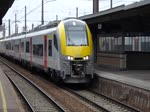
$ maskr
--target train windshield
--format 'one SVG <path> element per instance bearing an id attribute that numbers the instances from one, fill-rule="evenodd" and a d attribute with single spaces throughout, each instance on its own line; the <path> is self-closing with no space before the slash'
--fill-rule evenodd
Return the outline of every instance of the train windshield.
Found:
<path id="1" fill-rule="evenodd" d="M 70 46 L 87 46 L 88 45 L 88 41 L 87 36 L 86 28 L 82 26 L 68 26 L 66 27 L 67 45 Z"/>

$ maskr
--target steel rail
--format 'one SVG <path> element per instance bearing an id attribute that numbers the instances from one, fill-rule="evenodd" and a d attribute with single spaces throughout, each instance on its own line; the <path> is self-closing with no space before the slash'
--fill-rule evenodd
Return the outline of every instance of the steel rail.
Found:
<path id="1" fill-rule="evenodd" d="M 81 95 L 78 91 L 78 90 L 73 90 L 67 87 L 63 87 L 64 89 L 70 92 L 80 98 L 84 100 L 85 101 L 98 109 L 103 110 L 105 112 L 113 112 L 109 109 L 107 109 L 107 108 L 102 106 L 87 98 L 85 97 L 87 96 Z M 122 107 L 123 110 L 124 108 L 128 110 L 130 112 L 141 112 L 141 111 L 131 107 L 132 106 L 128 106 L 124 104 L 110 98 L 106 96 L 104 97 L 105 96 L 100 96 L 100 94 L 92 91 L 91 90 L 89 91 L 96 95 L 102 97 L 111 102 L 117 106 L 120 107 Z M 88 91 L 84 89 L 85 90 L 81 90 L 79 91 L 85 92 L 83 91 Z M 127 112 L 126 110 L 125 112 Z"/>
<path id="2" fill-rule="evenodd" d="M 67 91 L 71 93 L 72 94 L 73 94 L 78 97 L 92 106 L 99 110 L 103 112 L 111 112 L 101 106 L 95 103 L 94 103 L 86 98 L 79 94 L 73 90 L 67 87 L 65 87 L 63 86 L 62 88 Z"/>
<path id="3" fill-rule="evenodd" d="M 33 82 L 29 79 L 24 76 L 22 75 L 24 74 L 22 74 L 9 65 L 5 62 L 3 61 L 5 60 L 0 59 L 0 61 L 14 72 L 20 76 L 25 80 L 30 83 L 30 84 L 34 86 L 34 88 L 36 88 L 40 93 L 41 91 L 42 95 L 44 95 L 46 98 L 47 99 L 54 104 L 56 108 L 57 108 L 59 112 L 65 112 L 65 110 L 54 100 L 43 90 L 41 90 L 43 89 L 39 87 Z M 7 75 L 9 74 L 6 74 L 11 81 L 15 86 L 21 94 L 29 106 L 32 111 L 35 112 L 34 107 L 33 108 L 31 104 L 22 92 L 18 87 L 16 83 Z"/>
<path id="4" fill-rule="evenodd" d="M 137 112 L 141 112 L 141 111 L 137 109 L 126 104 L 114 99 L 103 94 L 97 92 L 91 89 L 86 89 L 91 92 L 92 92 L 92 93 L 105 98 L 109 99 L 109 100 L 114 102 L 120 105 L 121 106 L 128 108 L 130 110 Z"/>

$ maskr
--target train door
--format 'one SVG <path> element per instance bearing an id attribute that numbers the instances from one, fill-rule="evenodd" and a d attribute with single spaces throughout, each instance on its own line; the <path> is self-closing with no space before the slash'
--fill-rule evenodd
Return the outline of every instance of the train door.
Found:
<path id="1" fill-rule="evenodd" d="M 21 51 L 22 53 L 21 48 L 21 39 L 19 39 L 19 60 L 20 62 L 22 57 L 21 56 Z"/>
<path id="2" fill-rule="evenodd" d="M 30 38 L 30 48 L 29 46 L 30 50 L 30 64 L 32 67 L 32 59 L 33 55 L 32 50 L 32 38 Z"/>
<path id="3" fill-rule="evenodd" d="M 24 40 L 24 38 L 22 38 L 21 41 L 21 58 L 24 63 L 25 57 L 25 52 L 24 47 L 25 49 L 24 45 L 25 47 L 24 43 L 25 45 Z"/>
<path id="4" fill-rule="evenodd" d="M 44 70 L 47 70 L 48 65 L 46 64 L 48 64 L 47 61 L 47 56 L 48 58 L 47 53 L 48 55 L 47 50 L 47 43 L 48 39 L 46 35 L 44 37 Z"/>

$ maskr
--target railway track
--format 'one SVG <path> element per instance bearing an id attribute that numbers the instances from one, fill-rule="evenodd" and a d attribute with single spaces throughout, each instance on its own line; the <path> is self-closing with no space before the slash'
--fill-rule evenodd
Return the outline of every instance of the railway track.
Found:
<path id="1" fill-rule="evenodd" d="M 93 108 L 93 107 L 97 109 L 95 110 L 100 110 L 95 112 L 141 112 L 133 108 L 114 100 L 106 97 L 107 96 L 100 95 L 100 94 L 90 90 L 85 89 L 79 90 L 78 88 L 78 90 L 67 88 L 69 87 L 63 87 L 65 86 L 61 87 L 67 92 L 74 96 L 74 95 L 88 103 L 91 108 Z M 4 70 L 6 74 L 10 75 L 12 73 L 9 73 L 10 69 L 10 68 L 1 67 L 4 69 Z M 45 82 L 47 82 L 47 84 L 49 85 L 48 83 L 51 83 L 46 81 L 46 80 L 42 78 L 39 79 L 42 80 Z"/>
<path id="2" fill-rule="evenodd" d="M 25 77 L 21 74 L 16 71 L 10 66 L 0 60 L 0 66 L 3 70 L 4 72 L 15 86 L 19 91 L 27 103 L 30 108 L 33 112 L 65 112 L 65 110 L 60 106 L 59 105 L 56 101 L 55 101 L 49 96 L 39 87 L 34 83 L 27 78 Z"/>
<path id="3" fill-rule="evenodd" d="M 105 112 L 140 112 L 140 111 L 136 109 L 122 103 L 112 99 L 99 93 L 93 91 L 89 89 L 76 90 L 64 87 L 67 91 L 69 91 L 73 94 L 79 97 L 85 101 L 92 105 L 100 110 L 104 111 Z"/>
<path id="4" fill-rule="evenodd" d="M 16 70 L 23 74 L 24 76 L 29 78 L 31 80 L 41 88 L 45 91 L 57 101 L 58 101 L 61 106 L 68 112 L 86 112 L 84 111 L 89 112 L 104 112 L 106 111 L 101 111 L 94 107 L 93 107 L 86 102 L 81 100 L 81 99 L 75 96 L 69 92 L 68 92 L 59 86 L 57 86 L 57 85 L 53 83 L 48 80 L 48 77 L 44 77 L 46 76 L 38 72 L 38 75 L 37 72 L 34 72 L 34 74 L 31 74 L 31 72 L 19 66 L 4 58 L 0 57 L 0 60 L 2 60 L 6 63 L 7 63 L 11 66 Z M 1 65 L 0 63 L 0 67 L 6 72 L 7 70 L 8 72 L 10 68 L 6 68 L 2 66 Z"/>

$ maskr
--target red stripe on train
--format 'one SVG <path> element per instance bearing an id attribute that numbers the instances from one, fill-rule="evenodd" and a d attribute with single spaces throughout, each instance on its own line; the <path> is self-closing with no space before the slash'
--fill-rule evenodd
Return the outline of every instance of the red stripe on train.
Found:
<path id="1" fill-rule="evenodd" d="M 44 39 L 44 69 L 47 69 L 48 65 L 47 64 L 47 40 L 48 38 L 45 34 Z"/>

